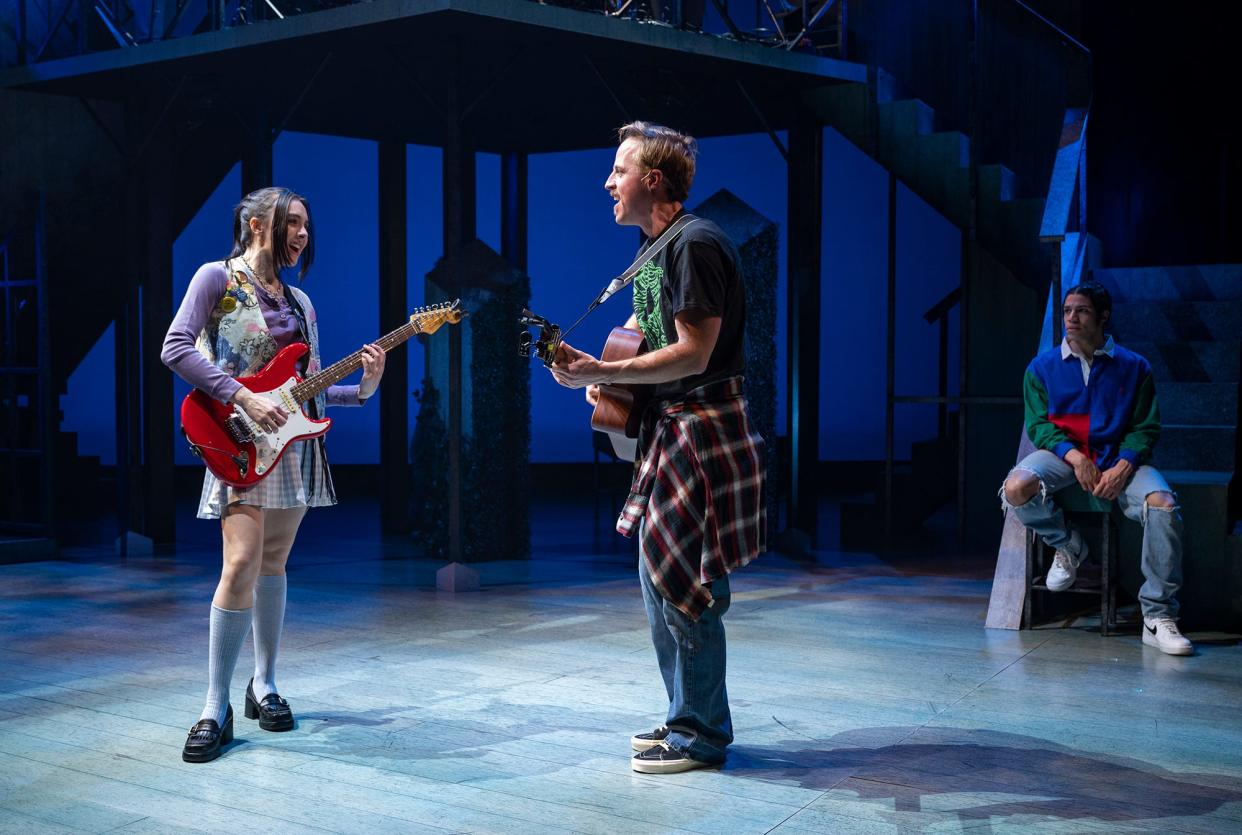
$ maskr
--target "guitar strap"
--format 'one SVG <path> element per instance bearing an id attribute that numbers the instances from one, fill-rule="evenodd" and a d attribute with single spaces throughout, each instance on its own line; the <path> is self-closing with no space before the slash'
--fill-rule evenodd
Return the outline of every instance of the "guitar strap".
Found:
<path id="1" fill-rule="evenodd" d="M 284 286 L 286 299 L 298 322 L 301 336 L 303 340 L 307 345 L 311 344 L 309 327 L 307 321 L 305 312 L 295 293 L 292 292 L 287 282 L 281 277 L 281 281 Z M 319 472 L 319 461 L 327 462 L 325 437 L 321 435 L 311 440 L 318 446 L 319 456 L 310 455 L 310 472 L 308 482 L 308 491 L 316 491 L 319 480 L 325 476 Z M 321 418 L 316 398 L 312 397 L 305 402 L 311 418 Z M 336 499 L 333 483 L 330 478 L 326 478 L 326 487 L 334 503 Z"/>
<path id="2" fill-rule="evenodd" d="M 701 220 L 697 217 L 689 214 L 683 214 L 648 247 L 640 253 L 632 264 L 620 275 L 611 282 L 600 295 L 592 306 L 592 309 L 631 283 L 633 279 L 643 267 L 666 247 L 686 228 Z"/>
<path id="3" fill-rule="evenodd" d="M 306 344 L 310 346 L 310 335 L 305 312 L 295 294 L 290 291 L 289 286 L 282 276 L 281 281 L 285 288 L 285 296 L 298 323 L 301 337 Z M 307 404 L 312 418 L 323 417 L 318 414 L 318 406 L 313 397 Z"/>
<path id="4" fill-rule="evenodd" d="M 582 315 L 570 326 L 557 334 L 555 345 L 559 345 L 592 312 L 615 293 L 629 285 L 641 269 L 680 234 L 685 229 L 702 219 L 688 214 L 683 214 L 649 246 L 641 252 L 632 264 L 620 275 L 609 283 L 590 304 Z M 555 356 L 556 350 L 554 345 L 550 356 Z M 545 359 L 546 364 L 551 365 L 551 359 Z"/>

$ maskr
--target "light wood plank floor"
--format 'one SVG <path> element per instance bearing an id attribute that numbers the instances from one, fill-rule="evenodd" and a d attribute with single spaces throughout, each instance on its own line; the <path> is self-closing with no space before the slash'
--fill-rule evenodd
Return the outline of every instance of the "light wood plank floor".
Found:
<path id="1" fill-rule="evenodd" d="M 980 572 L 898 570 L 867 554 L 822 553 L 813 567 L 768 556 L 735 576 L 728 679 L 737 738 L 725 768 L 666 776 L 638 776 L 629 767 L 628 736 L 660 724 L 666 704 L 648 641 L 632 558 L 623 548 L 596 555 L 574 530 L 545 527 L 531 563 L 483 565 L 484 591 L 453 596 L 434 591 L 434 564 L 395 557 L 402 545 L 356 534 L 331 512 L 305 531 L 290 567 L 290 604 L 278 682 L 300 719 L 292 733 L 268 734 L 240 716 L 252 655 L 246 646 L 234 682 L 237 740 L 219 761 L 184 765 L 178 752 L 203 699 L 208 601 L 218 573 L 209 529 L 171 554 L 127 561 L 83 550 L 72 560 L 0 567 L 0 832 L 394 832 L 409 833 L 1196 832 L 1242 832 L 1242 649 L 1229 636 L 1202 636 L 1196 657 L 1172 658 L 1142 646 L 1136 634 L 1102 638 L 1085 627 L 1000 633 L 982 629 L 989 585 Z"/>

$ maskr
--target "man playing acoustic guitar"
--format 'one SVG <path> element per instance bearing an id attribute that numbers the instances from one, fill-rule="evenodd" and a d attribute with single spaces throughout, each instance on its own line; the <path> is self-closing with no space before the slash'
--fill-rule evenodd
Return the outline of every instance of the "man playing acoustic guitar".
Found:
<path id="1" fill-rule="evenodd" d="M 725 682 L 726 646 L 722 617 L 730 606 L 729 574 L 763 551 L 765 534 L 761 439 L 750 427 L 743 394 L 745 291 L 736 250 L 718 226 L 702 218 L 686 225 L 639 270 L 633 280 L 633 313 L 625 327 L 642 331 L 650 351 L 629 359 L 603 362 L 564 343 L 550 372 L 563 387 L 585 388 L 588 402 L 597 402 L 600 384 L 653 384 L 653 396 L 644 416 L 639 442 L 639 468 L 616 528 L 628 537 L 637 529 L 640 547 L 639 575 L 654 647 L 670 704 L 665 723 L 659 729 L 632 737 L 633 770 L 645 773 L 669 773 L 722 764 L 733 735 Z M 613 198 L 615 223 L 640 227 L 645 237 L 639 257 L 680 217 L 695 172 L 696 140 L 662 126 L 636 121 L 621 128 L 614 166 L 604 186 Z"/>

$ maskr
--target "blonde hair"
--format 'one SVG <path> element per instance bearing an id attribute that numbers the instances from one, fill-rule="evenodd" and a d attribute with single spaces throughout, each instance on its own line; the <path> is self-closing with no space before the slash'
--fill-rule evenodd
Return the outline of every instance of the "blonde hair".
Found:
<path id="1" fill-rule="evenodd" d="M 639 144 L 636 160 L 647 170 L 659 170 L 662 174 L 668 200 L 676 202 L 685 202 L 695 175 L 698 148 L 696 139 L 664 126 L 644 121 L 635 121 L 618 128 L 618 142 L 623 143 L 629 139 L 637 139 Z"/>

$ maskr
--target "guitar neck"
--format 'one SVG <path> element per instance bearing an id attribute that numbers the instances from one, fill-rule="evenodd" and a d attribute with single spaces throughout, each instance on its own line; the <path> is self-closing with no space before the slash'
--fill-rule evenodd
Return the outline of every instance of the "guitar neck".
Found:
<path id="1" fill-rule="evenodd" d="M 306 402 L 362 367 L 363 350 L 359 350 L 315 374 L 293 387 L 292 392 L 298 403 Z M 424 332 L 424 328 L 420 326 L 420 320 L 415 319 L 407 323 L 378 339 L 374 343 L 386 352 L 402 344 L 417 334 Z"/>

